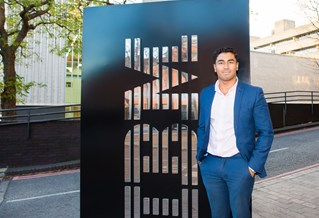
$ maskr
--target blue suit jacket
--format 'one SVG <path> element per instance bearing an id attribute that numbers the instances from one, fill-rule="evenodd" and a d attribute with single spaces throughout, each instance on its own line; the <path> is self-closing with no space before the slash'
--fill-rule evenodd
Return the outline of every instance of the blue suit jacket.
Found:
<path id="1" fill-rule="evenodd" d="M 268 105 L 265 100 L 263 92 L 261 88 L 257 87 L 238 81 L 235 98 L 234 109 L 234 125 L 237 147 L 241 155 L 248 163 L 251 168 L 255 170 L 260 177 L 264 177 L 267 175 L 264 166 L 270 150 L 274 135 L 271 119 L 269 113 Z M 198 131 L 197 135 L 198 139 L 197 148 L 197 155 L 196 157 L 198 161 L 203 161 L 207 155 L 207 149 L 210 132 L 210 120 L 211 108 L 215 93 L 215 83 L 202 90 L 200 97 L 200 111 Z"/>

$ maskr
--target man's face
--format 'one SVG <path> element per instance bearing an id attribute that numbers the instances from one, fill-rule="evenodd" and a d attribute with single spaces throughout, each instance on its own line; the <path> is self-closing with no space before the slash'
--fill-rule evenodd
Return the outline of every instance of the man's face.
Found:
<path id="1" fill-rule="evenodd" d="M 219 80 L 226 82 L 229 81 L 236 80 L 236 73 L 238 69 L 238 63 L 233 53 L 228 52 L 226 53 L 220 53 L 217 58 L 215 63 L 214 64 L 214 69 L 217 74 Z"/>

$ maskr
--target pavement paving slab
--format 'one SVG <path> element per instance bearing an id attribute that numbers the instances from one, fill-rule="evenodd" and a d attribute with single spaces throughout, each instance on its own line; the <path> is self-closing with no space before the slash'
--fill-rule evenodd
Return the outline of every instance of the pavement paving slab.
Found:
<path id="1" fill-rule="evenodd" d="M 253 193 L 253 218 L 267 218 L 271 217 L 286 218 L 319 218 L 319 163 L 314 165 L 280 175 L 267 179 L 257 181 Z"/>

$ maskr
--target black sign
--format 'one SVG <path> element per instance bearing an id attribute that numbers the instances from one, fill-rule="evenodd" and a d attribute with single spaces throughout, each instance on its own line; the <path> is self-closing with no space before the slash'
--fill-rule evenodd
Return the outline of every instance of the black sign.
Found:
<path id="1" fill-rule="evenodd" d="M 198 116 L 199 94 L 202 88 L 218 79 L 213 71 L 212 53 L 217 47 L 228 46 L 237 48 L 240 58 L 238 78 L 243 81 L 250 82 L 249 55 L 248 0 L 212 0 L 210 1 L 182 1 L 150 3 L 86 8 L 84 19 L 81 134 L 81 217 L 88 217 L 209 217 L 209 207 L 201 181 L 195 157 L 196 151 L 196 136 Z"/>

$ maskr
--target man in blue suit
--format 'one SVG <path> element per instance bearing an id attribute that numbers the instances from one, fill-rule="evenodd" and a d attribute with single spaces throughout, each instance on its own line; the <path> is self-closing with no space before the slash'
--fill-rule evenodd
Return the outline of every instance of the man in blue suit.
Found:
<path id="1" fill-rule="evenodd" d="M 214 70 L 217 74 L 218 80 L 213 84 L 203 89 L 200 98 L 200 113 L 198 131 L 197 159 L 199 164 L 204 185 L 206 189 L 211 210 L 212 217 L 221 218 L 231 217 L 238 218 L 247 218 L 251 217 L 251 201 L 255 175 L 262 177 L 266 177 L 266 172 L 264 166 L 270 150 L 274 135 L 268 107 L 262 89 L 239 81 L 237 77 L 238 66 L 239 66 L 237 53 L 233 48 L 225 47 L 215 50 L 213 58 Z"/>

